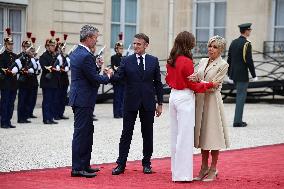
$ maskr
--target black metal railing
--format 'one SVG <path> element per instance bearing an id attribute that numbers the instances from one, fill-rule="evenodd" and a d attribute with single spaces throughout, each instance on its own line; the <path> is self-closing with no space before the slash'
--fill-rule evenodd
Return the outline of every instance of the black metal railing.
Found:
<path id="1" fill-rule="evenodd" d="M 270 54 L 272 56 L 284 56 L 284 41 L 264 41 L 263 44 L 263 53 L 266 54 Z"/>
<path id="2" fill-rule="evenodd" d="M 196 58 L 200 58 L 207 57 L 208 49 L 207 44 L 209 43 L 206 41 L 198 41 L 197 40 L 196 45 L 192 52 L 193 53 L 193 57 Z M 226 51 L 224 51 L 222 55 L 223 58 L 226 54 Z M 226 50 L 226 47 L 225 48 Z"/>

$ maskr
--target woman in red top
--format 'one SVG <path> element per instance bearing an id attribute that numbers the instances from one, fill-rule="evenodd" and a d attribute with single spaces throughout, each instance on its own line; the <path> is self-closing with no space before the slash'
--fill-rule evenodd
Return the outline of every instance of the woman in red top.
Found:
<path id="1" fill-rule="evenodd" d="M 171 128 L 171 161 L 172 181 L 193 181 L 193 137 L 195 121 L 195 96 L 193 92 L 202 93 L 211 88 L 218 86 L 218 83 L 208 82 L 210 83 L 193 82 L 188 80 L 188 77 L 194 73 L 194 69 L 191 51 L 195 44 L 195 37 L 190 33 L 185 31 L 178 34 L 175 40 L 174 44 L 167 62 L 167 71 L 166 82 L 171 87 L 171 91 L 169 101 L 170 122 Z"/>

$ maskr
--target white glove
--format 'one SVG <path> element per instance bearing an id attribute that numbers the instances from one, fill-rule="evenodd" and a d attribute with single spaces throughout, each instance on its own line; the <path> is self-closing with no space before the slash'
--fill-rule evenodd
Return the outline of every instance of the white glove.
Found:
<path id="1" fill-rule="evenodd" d="M 60 53 L 57 57 L 58 62 L 59 60 L 59 65 L 62 66 L 63 62 L 63 60 L 61 55 Z"/>
<path id="2" fill-rule="evenodd" d="M 255 82 L 256 81 L 258 81 L 258 77 L 255 77 L 251 80 Z"/>
<path id="3" fill-rule="evenodd" d="M 34 69 L 33 68 L 29 68 L 28 71 L 28 73 L 34 73 Z"/>
<path id="4" fill-rule="evenodd" d="M 41 66 L 39 60 L 35 63 L 37 63 L 37 70 L 41 70 Z"/>
<path id="5" fill-rule="evenodd" d="M 21 59 L 16 59 L 15 62 L 20 70 L 21 68 L 22 70 L 22 64 L 20 60 Z"/>
<path id="6" fill-rule="evenodd" d="M 33 68 L 36 69 L 38 68 L 38 66 L 34 58 L 31 58 L 31 61 L 33 65 Z"/>
<path id="7" fill-rule="evenodd" d="M 60 71 L 60 66 L 58 64 L 56 67 L 56 71 Z"/>
<path id="8" fill-rule="evenodd" d="M 19 71 L 17 67 L 15 67 L 10 71 L 14 74 L 18 73 L 18 71 Z"/>
<path id="9" fill-rule="evenodd" d="M 68 72 L 69 71 L 69 67 L 67 65 L 64 70 L 66 71 L 64 72 Z"/>
<path id="10" fill-rule="evenodd" d="M 70 58 L 68 56 L 66 59 L 68 66 L 69 68 L 70 66 Z"/>

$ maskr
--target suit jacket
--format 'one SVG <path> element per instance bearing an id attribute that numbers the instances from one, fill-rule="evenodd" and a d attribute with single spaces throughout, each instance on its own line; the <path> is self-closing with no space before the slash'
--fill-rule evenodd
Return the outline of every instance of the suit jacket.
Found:
<path id="1" fill-rule="evenodd" d="M 104 75 L 100 75 L 97 73 L 96 66 L 93 56 L 87 49 L 80 45 L 72 52 L 70 56 L 71 74 L 71 81 L 69 99 L 69 106 L 88 107 L 94 107 L 97 93 L 97 89 L 99 86 L 99 84 L 108 84 L 109 80 L 108 76 Z"/>
<path id="2" fill-rule="evenodd" d="M 228 57 L 227 61 L 229 65 L 228 74 L 230 78 L 231 79 L 236 82 L 247 82 L 249 81 L 248 72 L 248 68 L 253 78 L 256 77 L 254 64 L 253 62 L 252 55 L 252 51 L 251 44 L 245 37 L 241 36 L 235 40 L 234 39 L 229 48 Z"/>
<path id="3" fill-rule="evenodd" d="M 127 111 L 135 111 L 139 110 L 140 106 L 143 105 L 145 111 L 154 111 L 156 107 L 156 103 L 155 96 L 157 96 L 157 102 L 162 104 L 163 100 L 163 89 L 161 80 L 160 69 L 158 58 L 150 55 L 146 54 L 144 63 L 145 67 L 143 76 L 139 70 L 139 67 L 137 61 L 136 54 L 133 54 L 122 59 L 120 66 L 118 70 L 117 74 L 115 74 L 114 79 L 120 79 L 124 80 L 125 87 L 124 102 L 124 109 Z"/>

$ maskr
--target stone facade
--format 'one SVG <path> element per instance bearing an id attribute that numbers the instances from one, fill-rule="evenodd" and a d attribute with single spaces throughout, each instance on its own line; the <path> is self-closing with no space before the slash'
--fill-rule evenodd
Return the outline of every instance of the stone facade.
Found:
<path id="1" fill-rule="evenodd" d="M 37 38 L 37 45 L 42 45 L 41 52 L 44 50 L 43 45 L 47 37 L 50 37 L 49 31 L 52 29 L 56 31 L 56 37 L 62 37 L 64 32 L 68 34 L 67 51 L 79 42 L 79 31 L 81 26 L 87 23 L 95 25 L 100 31 L 99 45 L 98 50 L 104 43 L 107 47 L 105 53 L 106 64 L 111 56 L 110 44 L 111 32 L 111 6 L 112 0 L 26 0 L 26 26 L 23 32 L 23 39 L 25 31 L 32 31 Z M 138 0 L 138 32 L 143 32 L 150 36 L 150 45 L 148 51 L 162 59 L 166 59 L 176 34 L 184 30 L 192 31 L 193 6 L 194 0 L 168 0 L 164 1 L 156 0 Z M 226 21 L 226 39 L 229 44 L 235 38 L 239 36 L 238 24 L 246 22 L 252 22 L 253 31 L 251 37 L 253 48 L 262 52 L 263 46 L 263 41 L 271 40 L 271 29 L 272 21 L 271 17 L 275 14 L 272 9 L 272 4 L 273 0 L 241 0 L 235 1 L 231 0 L 227 0 Z M 5 3 L 11 2 L 17 5 L 20 1 L 16 0 L 6 1 L 0 0 L 0 4 L 5 7 Z"/>

